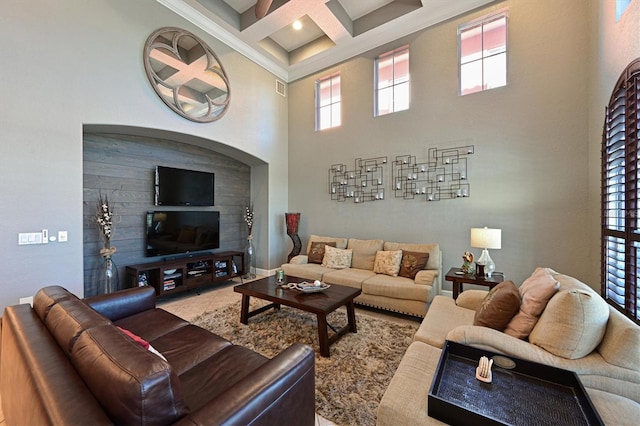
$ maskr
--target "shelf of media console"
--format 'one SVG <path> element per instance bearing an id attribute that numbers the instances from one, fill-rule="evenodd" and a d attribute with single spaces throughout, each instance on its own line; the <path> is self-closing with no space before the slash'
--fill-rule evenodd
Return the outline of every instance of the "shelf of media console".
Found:
<path id="1" fill-rule="evenodd" d="M 173 259 L 126 266 L 125 271 L 127 286 L 132 287 L 147 285 L 155 287 L 157 297 L 195 288 L 214 284 L 244 275 L 244 253 L 240 251 L 226 251 L 214 253 L 202 254 L 180 259 Z"/>

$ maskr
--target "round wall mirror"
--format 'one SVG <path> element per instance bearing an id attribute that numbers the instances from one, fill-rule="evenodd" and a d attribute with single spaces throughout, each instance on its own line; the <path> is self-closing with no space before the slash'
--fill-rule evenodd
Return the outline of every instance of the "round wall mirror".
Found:
<path id="1" fill-rule="evenodd" d="M 193 34 L 185 30 L 169 27 L 156 30 L 147 40 L 144 51 L 144 64 L 146 73 L 152 86 L 161 99 L 174 111 L 187 119 L 198 122 L 212 122 L 222 117 L 228 108 L 231 94 L 229 81 L 222 65 L 217 56 L 206 43 Z"/>

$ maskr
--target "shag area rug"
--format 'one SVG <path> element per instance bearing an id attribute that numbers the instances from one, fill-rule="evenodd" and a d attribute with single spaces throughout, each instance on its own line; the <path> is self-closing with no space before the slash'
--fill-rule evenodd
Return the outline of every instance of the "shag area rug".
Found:
<path id="1" fill-rule="evenodd" d="M 284 306 L 279 311 L 271 310 L 250 318 L 248 326 L 240 323 L 240 302 L 202 314 L 192 322 L 237 344 L 249 348 L 269 358 L 273 357 L 295 342 L 301 342 L 312 346 L 316 352 L 316 412 L 339 425 L 375 425 L 377 407 L 418 327 L 419 323 L 401 324 L 356 313 L 357 333 L 347 333 L 330 347 L 330 358 L 324 358 L 319 355 L 316 316 L 302 311 Z M 348 323 L 344 308 L 329 315 L 327 321 L 337 329 Z M 252 299 L 252 309 L 263 304 L 265 302 Z"/>

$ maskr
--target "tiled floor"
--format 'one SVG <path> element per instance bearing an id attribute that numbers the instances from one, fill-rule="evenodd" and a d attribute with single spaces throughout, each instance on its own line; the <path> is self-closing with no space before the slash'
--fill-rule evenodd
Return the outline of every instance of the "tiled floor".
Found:
<path id="1" fill-rule="evenodd" d="M 191 321 L 201 314 L 205 312 L 213 310 L 241 300 L 241 294 L 233 292 L 233 287 L 241 283 L 240 278 L 232 280 L 207 288 L 206 287 L 196 290 L 190 290 L 176 295 L 163 298 L 157 301 L 158 306 L 188 321 Z"/>

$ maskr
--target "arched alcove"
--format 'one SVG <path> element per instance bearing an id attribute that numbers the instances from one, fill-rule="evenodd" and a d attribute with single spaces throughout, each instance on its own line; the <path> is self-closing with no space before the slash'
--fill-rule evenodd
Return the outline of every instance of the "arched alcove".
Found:
<path id="1" fill-rule="evenodd" d="M 244 207 L 257 202 L 252 195 L 252 182 L 255 169 L 261 170 L 265 168 L 265 162 L 234 147 L 215 141 L 171 131 L 125 126 L 85 125 L 83 131 L 83 253 L 85 296 L 99 294 L 102 290 L 97 287 L 93 273 L 102 260 L 99 253 L 103 243 L 94 219 L 100 194 L 107 196 L 114 209 L 114 234 L 110 243 L 118 249 L 113 258 L 118 269 L 120 288 L 131 287 L 125 274 L 126 265 L 157 261 L 159 257 L 145 257 L 145 242 L 146 212 L 156 210 L 174 210 L 180 207 L 160 207 L 154 205 L 155 169 L 157 165 L 215 173 L 215 194 L 214 207 L 184 207 L 190 210 L 220 211 L 220 250 L 244 250 L 248 228 L 243 220 Z"/>

